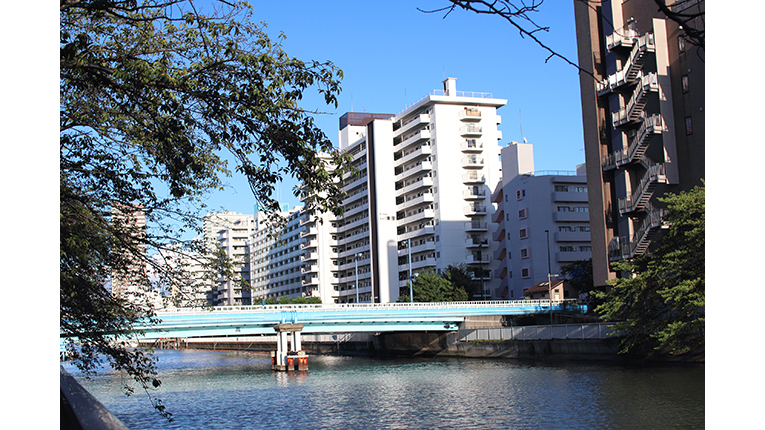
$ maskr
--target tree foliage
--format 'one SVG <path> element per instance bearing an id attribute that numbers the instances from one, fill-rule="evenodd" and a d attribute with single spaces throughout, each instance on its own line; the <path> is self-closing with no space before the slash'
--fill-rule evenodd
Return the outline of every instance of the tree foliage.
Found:
<path id="1" fill-rule="evenodd" d="M 434 270 L 426 270 L 419 273 L 412 284 L 413 302 L 437 302 L 466 301 L 468 297 L 467 293 L 463 287 L 454 285 L 446 276 L 439 276 Z M 408 291 L 399 297 L 399 302 L 410 302 Z"/>
<path id="2" fill-rule="evenodd" d="M 462 288 L 467 294 L 468 299 L 481 296 L 483 295 L 481 282 L 475 279 L 474 278 L 474 272 L 467 268 L 467 267 L 464 263 L 457 265 L 449 265 L 444 270 L 444 277 L 452 283 L 455 288 Z M 476 269 L 478 272 L 480 269 Z"/>
<path id="3" fill-rule="evenodd" d="M 588 293 L 594 289 L 594 285 L 592 267 L 592 259 L 588 259 L 574 262 L 563 266 L 560 269 L 561 275 L 570 282 L 572 286 L 582 293 Z"/>
<path id="4" fill-rule="evenodd" d="M 227 1 L 211 2 L 203 14 L 191 0 L 60 0 L 60 336 L 83 343 L 80 351 L 74 351 L 76 364 L 89 376 L 103 356 L 115 368 L 126 372 L 146 391 L 159 385 L 151 356 L 125 348 L 124 341 L 136 321 L 154 316 L 149 309 L 114 296 L 105 288 L 116 271 L 153 263 L 146 253 L 185 249 L 203 250 L 199 243 L 181 244 L 179 237 L 189 231 L 199 233 L 206 195 L 224 187 L 224 178 L 236 172 L 246 177 L 259 208 L 279 211 L 272 192 L 283 177 L 293 177 L 305 185 L 298 192 L 308 195 L 307 209 L 338 211 L 341 193 L 334 179 L 350 169 L 348 159 L 335 151 L 331 142 L 314 124 L 312 113 L 299 106 L 305 92 L 316 90 L 327 104 L 336 106 L 342 72 L 329 62 L 306 62 L 289 56 L 280 46 L 283 35 L 273 41 L 265 32 L 265 24 L 253 24 L 251 6 Z M 113 208 L 138 208 L 146 217 L 149 229 L 113 217 Z M 166 267 L 154 267 L 154 276 L 178 277 Z M 141 287 L 151 288 L 153 280 L 139 275 Z M 333 169 L 329 169 L 318 153 L 328 153 Z M 158 411 L 169 417 L 158 399 L 154 400 Z"/>
<path id="5" fill-rule="evenodd" d="M 617 321 L 617 330 L 625 332 L 621 345 L 621 353 L 644 357 L 659 353 L 679 354 L 704 348 L 705 301 L 705 187 L 699 186 L 688 192 L 668 195 L 660 200 L 668 206 L 664 220 L 669 228 L 655 252 L 632 259 L 615 262 L 612 267 L 623 274 L 621 278 L 611 281 L 611 289 L 597 294 L 605 301 L 595 310 L 608 320 Z"/>

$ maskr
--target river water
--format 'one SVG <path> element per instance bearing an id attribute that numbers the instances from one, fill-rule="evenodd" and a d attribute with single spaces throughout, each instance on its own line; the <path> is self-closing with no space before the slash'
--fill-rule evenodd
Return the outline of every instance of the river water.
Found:
<path id="1" fill-rule="evenodd" d="M 168 422 L 153 410 L 145 393 L 138 391 L 128 398 L 118 390 L 124 376 L 107 368 L 88 381 L 68 362 L 63 367 L 131 429 L 536 429 L 704 429 L 704 397 L 705 378 L 703 365 L 635 367 L 598 363 L 545 363 L 511 360 L 342 357 L 332 356 L 310 356 L 308 372 L 273 372 L 270 367 L 270 356 L 258 353 L 187 350 L 157 350 L 162 387 L 151 394 L 160 398 L 176 421 Z"/>

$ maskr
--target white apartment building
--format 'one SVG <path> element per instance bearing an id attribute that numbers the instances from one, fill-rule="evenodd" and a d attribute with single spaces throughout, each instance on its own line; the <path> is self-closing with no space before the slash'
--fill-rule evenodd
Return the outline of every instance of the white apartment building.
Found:
<path id="1" fill-rule="evenodd" d="M 439 272 L 450 265 L 467 264 L 486 285 L 486 291 L 493 291 L 489 270 L 492 264 L 490 257 L 496 244 L 489 240 L 489 221 L 494 211 L 490 198 L 490 185 L 500 181 L 499 141 L 501 134 L 497 127 L 501 121 L 495 110 L 506 104 L 506 100 L 493 98 L 489 93 L 461 92 L 456 90 L 456 78 L 447 78 L 442 90 L 434 91 L 397 115 L 358 113 L 347 113 L 340 120 L 340 149 L 350 153 L 359 173 L 345 175 L 342 186 L 347 195 L 343 203 L 346 212 L 337 221 L 336 281 L 334 287 L 337 302 L 387 302 L 397 300 L 400 290 L 408 286 L 410 275 L 428 269 Z"/>
<path id="2" fill-rule="evenodd" d="M 163 267 L 170 272 L 170 277 L 164 278 L 150 269 L 150 277 L 161 286 L 168 298 L 164 305 L 168 307 L 198 307 L 208 304 L 208 295 L 211 291 L 214 284 L 212 279 L 208 276 L 207 259 L 202 253 L 186 250 L 179 246 L 170 246 L 153 255 L 152 259 L 157 266 Z"/>
<path id="3" fill-rule="evenodd" d="M 534 172 L 533 145 L 526 143 L 512 142 L 501 150 L 503 170 L 503 178 L 492 195 L 492 201 L 498 205 L 493 221 L 499 225 L 492 237 L 498 248 L 492 254 L 497 264 L 492 277 L 499 281 L 494 295 L 504 299 L 522 299 L 524 291 L 538 283 L 548 281 L 548 274 L 560 276 L 560 268 L 573 262 L 590 259 L 591 255 L 587 184 L 583 165 L 577 166 L 577 172 Z"/>
<path id="4" fill-rule="evenodd" d="M 296 207 L 287 211 L 278 213 L 286 222 L 284 224 L 275 222 L 264 213 L 256 214 L 256 229 L 252 232 L 248 244 L 249 248 L 250 270 L 253 304 L 258 304 L 267 299 L 278 299 L 283 296 L 294 298 L 300 296 L 310 296 L 313 292 L 309 285 L 304 282 L 306 277 L 303 256 L 305 252 L 304 245 L 307 240 L 302 236 L 306 228 L 301 222 L 306 217 L 301 207 Z"/>
<path id="5" fill-rule="evenodd" d="M 232 265 L 233 276 L 227 276 L 223 274 L 218 278 L 217 289 L 212 295 L 214 305 L 251 305 L 251 291 L 247 286 L 250 282 L 250 262 L 248 244 L 249 236 L 257 229 L 254 215 L 244 215 L 227 226 L 219 229 L 216 238 L 218 246 L 229 258 Z"/>

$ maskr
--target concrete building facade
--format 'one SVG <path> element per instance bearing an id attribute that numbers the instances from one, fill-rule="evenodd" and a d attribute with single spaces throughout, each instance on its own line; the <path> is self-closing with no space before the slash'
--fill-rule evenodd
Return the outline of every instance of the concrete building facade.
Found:
<path id="1" fill-rule="evenodd" d="M 691 44 L 684 30 L 675 22 L 666 18 L 651 0 L 608 0 L 595 4 L 575 2 L 575 13 L 579 66 L 593 74 L 580 73 L 583 123 L 590 207 L 591 234 L 593 250 L 593 273 L 595 285 L 605 285 L 606 281 L 617 276 L 609 267 L 610 262 L 643 254 L 659 241 L 664 226 L 662 220 L 663 208 L 659 198 L 668 192 L 681 192 L 701 184 L 705 172 L 704 49 Z M 672 11 L 704 11 L 704 0 L 666 2 Z M 691 24 L 704 29 L 703 18 L 694 20 Z"/>
<path id="2" fill-rule="evenodd" d="M 490 275 L 492 249 L 490 222 L 494 209 L 490 201 L 491 188 L 500 178 L 499 143 L 502 134 L 498 129 L 501 119 L 496 112 L 507 100 L 493 98 L 491 94 L 456 91 L 456 79 L 450 78 L 443 81 L 443 89 L 434 91 L 397 115 L 347 112 L 340 120 L 340 149 L 351 154 L 359 173 L 343 177 L 343 190 L 348 194 L 343 203 L 345 210 L 343 217 L 337 219 L 337 237 L 338 243 L 336 287 L 338 302 L 355 302 L 357 293 L 359 302 L 387 302 L 396 300 L 415 274 L 426 269 L 440 272 L 450 265 L 467 264 L 484 284 L 489 297 L 494 289 Z"/>
<path id="3" fill-rule="evenodd" d="M 513 300 L 522 299 L 528 289 L 542 282 L 548 283 L 548 274 L 560 280 L 561 267 L 579 261 L 591 259 L 591 253 L 587 180 L 582 167 L 575 172 L 535 172 L 532 144 L 512 142 L 501 150 L 503 177 L 492 196 L 492 201 L 498 205 L 493 220 L 498 226 L 492 238 L 497 245 L 493 257 L 497 263 L 492 276 L 500 281 L 494 294 L 500 298 Z"/>

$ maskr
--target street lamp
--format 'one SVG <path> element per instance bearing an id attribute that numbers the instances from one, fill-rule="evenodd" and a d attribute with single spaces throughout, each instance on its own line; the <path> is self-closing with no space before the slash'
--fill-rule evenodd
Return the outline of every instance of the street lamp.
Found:
<path id="1" fill-rule="evenodd" d="M 407 240 L 408 257 L 409 279 L 409 287 L 410 303 L 413 303 L 413 286 L 412 288 L 413 280 L 412 275 L 411 252 L 411 238 Z"/>
<path id="2" fill-rule="evenodd" d="M 359 253 L 354 255 L 355 265 L 355 280 L 356 300 L 357 305 L 359 302 L 359 293 L 358 272 L 358 259 L 361 254 Z"/>
<path id="3" fill-rule="evenodd" d="M 548 295 L 550 302 L 550 322 L 551 326 L 553 322 L 552 303 L 552 299 L 551 276 L 551 262 L 550 255 L 549 234 L 549 230 L 545 230 L 546 235 L 547 249 L 548 271 Z"/>
<path id="4" fill-rule="evenodd" d="M 551 264 L 550 249 L 549 234 L 549 230 L 545 230 L 547 237 L 547 247 L 548 269 L 548 294 L 550 302 L 550 323 L 552 326 L 553 322 L 552 297 L 552 290 L 551 281 L 552 277 L 557 277 L 561 274 L 554 274 L 556 275 L 551 274 Z"/>

